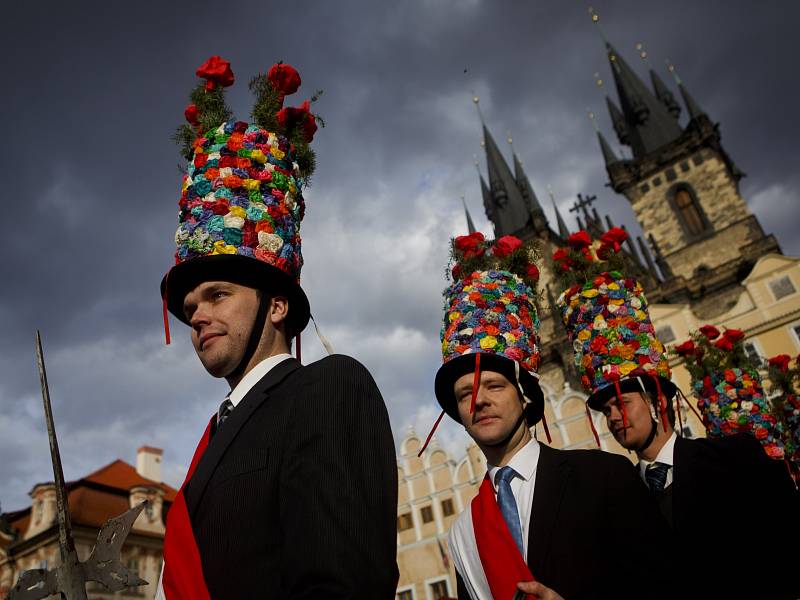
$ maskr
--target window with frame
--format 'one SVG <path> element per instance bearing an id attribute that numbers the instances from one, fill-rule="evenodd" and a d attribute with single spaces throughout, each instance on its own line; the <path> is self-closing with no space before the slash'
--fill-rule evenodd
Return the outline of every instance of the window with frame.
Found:
<path id="1" fill-rule="evenodd" d="M 758 365 L 763 364 L 764 358 L 753 341 L 745 341 L 743 344 L 743 349 L 747 358 L 751 360 Z"/>
<path id="2" fill-rule="evenodd" d="M 453 515 L 455 512 L 454 504 L 452 499 L 444 499 L 441 504 L 443 516 L 447 517 Z"/>
<path id="3" fill-rule="evenodd" d="M 800 323 L 792 325 L 792 330 L 795 336 L 797 342 L 800 343 Z"/>
<path id="4" fill-rule="evenodd" d="M 432 506 L 428 505 L 421 508 L 421 516 L 423 523 L 429 523 L 433 521 L 434 517 L 433 513 Z"/>
<path id="5" fill-rule="evenodd" d="M 687 187 L 679 187 L 674 193 L 674 205 L 688 233 L 693 236 L 699 235 L 707 230 L 706 223 L 698 203 L 693 195 Z"/>
<path id="6" fill-rule="evenodd" d="M 398 531 L 404 531 L 413 528 L 413 520 L 410 512 L 402 514 L 397 517 L 397 525 Z"/>
<path id="7" fill-rule="evenodd" d="M 770 289 L 776 301 L 780 300 L 785 297 L 795 293 L 796 289 L 791 279 L 787 275 L 772 281 L 769 284 Z"/>
<path id="8" fill-rule="evenodd" d="M 431 593 L 431 598 L 434 600 L 438 600 L 449 597 L 449 590 L 447 580 L 443 579 L 429 584 L 429 589 Z"/>
<path id="9" fill-rule="evenodd" d="M 413 600 L 413 594 L 412 590 L 404 590 L 402 591 L 398 591 L 396 595 L 396 600 Z"/>

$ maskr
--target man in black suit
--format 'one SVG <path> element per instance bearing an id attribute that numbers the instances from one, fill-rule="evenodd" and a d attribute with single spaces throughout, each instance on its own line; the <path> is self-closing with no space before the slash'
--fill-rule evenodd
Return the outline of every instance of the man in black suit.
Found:
<path id="1" fill-rule="evenodd" d="M 794 553 L 782 549 L 800 539 L 798 495 L 783 463 L 770 459 L 753 436 L 744 434 L 712 439 L 688 439 L 677 435 L 674 429 L 673 396 L 677 389 L 669 382 L 661 381 L 662 390 L 668 396 L 665 425 L 654 378 L 633 378 L 621 381 L 619 393 L 612 389 L 589 398 L 589 406 L 604 413 L 610 431 L 623 447 L 636 453 L 640 460 L 637 470 L 658 501 L 662 512 L 673 527 L 676 555 L 673 561 L 676 575 L 685 574 L 687 588 L 698 598 L 721 598 L 796 599 L 800 594 L 800 578 L 793 560 Z"/>
<path id="2" fill-rule="evenodd" d="M 257 90 L 253 123 L 231 121 L 221 88 L 234 83 L 229 63 L 215 55 L 196 71 L 201 78 L 185 115 L 191 125 L 178 130 L 188 162 L 181 193 L 175 265 L 160 284 L 167 326 L 167 310 L 191 328 L 192 345 L 209 375 L 226 379 L 231 388 L 200 442 L 185 482 L 168 515 L 160 596 L 168 600 L 324 599 L 393 599 L 397 582 L 396 545 L 397 476 L 395 450 L 386 407 L 369 372 L 352 358 L 333 355 L 305 367 L 290 355 L 291 344 L 311 319 L 309 302 L 299 282 L 302 264 L 300 226 L 306 208 L 301 189 L 313 170 L 313 153 L 308 147 L 317 125 L 307 107 L 301 118 L 288 118 L 281 108 L 284 96 L 296 92 L 301 77 L 291 66 L 280 62 L 250 84 Z"/>
<path id="3" fill-rule="evenodd" d="M 462 425 L 486 456 L 489 481 L 499 496 L 500 469 L 510 466 L 516 473 L 509 484 L 525 526 L 520 527 L 524 540 L 521 552 L 535 582 L 520 582 L 517 588 L 546 600 L 596 598 L 632 599 L 673 597 L 670 571 L 662 566 L 670 562 L 669 547 L 661 541 L 668 537 L 668 527 L 626 458 L 594 450 L 557 450 L 538 442 L 529 431 L 543 416 L 543 399 L 534 378 L 524 375 L 518 385 L 512 360 L 484 353 L 481 360 L 480 379 L 473 412 L 470 413 L 474 358 L 456 359 L 461 363 L 437 378 L 437 397 L 444 410 Z M 476 545 L 480 525 L 474 522 L 476 511 L 468 509 L 460 514 L 450 533 L 450 546 L 457 572 L 458 599 L 491 599 L 493 588 L 484 555 Z M 452 380 L 449 395 L 444 386 Z"/>

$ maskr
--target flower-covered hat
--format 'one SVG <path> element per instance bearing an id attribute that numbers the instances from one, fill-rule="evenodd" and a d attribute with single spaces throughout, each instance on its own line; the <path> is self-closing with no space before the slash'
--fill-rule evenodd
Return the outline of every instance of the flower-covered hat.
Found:
<path id="1" fill-rule="evenodd" d="M 757 365 L 745 354 L 742 343 L 745 333 L 737 329 L 727 329 L 723 332 L 713 325 L 705 325 L 691 335 L 690 339 L 675 347 L 673 351 L 676 356 L 682 357 L 691 377 L 693 391 L 709 437 L 720 437 L 742 433 L 750 433 L 760 441 L 770 458 L 781 459 L 785 457 L 783 422 L 774 415 L 764 392 Z"/>
<path id="2" fill-rule="evenodd" d="M 267 75 L 257 75 L 249 85 L 256 94 L 256 104 L 253 110 L 254 123 L 233 120 L 224 102 L 223 88 L 233 83 L 234 78 L 227 61 L 212 56 L 196 73 L 205 80 L 192 91 L 192 102 L 184 113 L 189 124 L 180 127 L 176 136 L 189 162 L 183 181 L 179 203 L 179 224 L 175 237 L 176 245 L 175 264 L 161 282 L 161 292 L 166 308 L 184 323 L 183 302 L 185 295 L 203 281 L 219 279 L 288 295 L 290 303 L 289 318 L 295 332 L 302 331 L 310 316 L 309 303 L 299 283 L 302 264 L 300 226 L 305 207 L 301 189 L 314 167 L 314 156 L 308 146 L 316 129 L 316 121 L 306 101 L 300 108 L 283 108 L 284 97 L 296 91 L 300 84 L 299 74 L 291 66 L 280 63 L 273 66 Z"/>
<path id="3" fill-rule="evenodd" d="M 541 420 L 544 407 L 542 393 L 537 381 L 540 356 L 538 342 L 539 321 L 534 289 L 539 276 L 538 268 L 533 263 L 536 251 L 513 236 L 505 236 L 495 241 L 486 241 L 480 232 L 456 238 L 453 243 L 453 258 L 456 262 L 451 271 L 453 282 L 445 292 L 444 320 L 441 332 L 443 364 L 437 373 L 435 383 L 436 397 L 443 410 L 456 421 L 460 421 L 452 385 L 462 375 L 484 369 L 500 372 L 520 387 L 527 401 L 525 416 L 529 426 Z"/>
<path id="4" fill-rule="evenodd" d="M 585 390 L 590 394 L 588 406 L 599 411 L 606 400 L 619 391 L 620 382 L 629 379 L 638 378 L 647 386 L 658 390 L 658 395 L 671 397 L 678 390 L 671 381 L 671 373 L 663 344 L 658 339 L 648 313 L 648 304 L 642 287 L 639 282 L 617 270 L 601 270 L 616 265 L 612 259 L 627 236 L 623 229 L 613 228 L 601 238 L 599 247 L 595 250 L 588 235 L 582 231 L 569 238 L 569 249 L 561 249 L 553 256 L 558 269 L 564 272 L 570 270 L 578 275 L 574 284 L 563 292 L 556 301 L 569 338 L 573 345 L 574 363 Z"/>

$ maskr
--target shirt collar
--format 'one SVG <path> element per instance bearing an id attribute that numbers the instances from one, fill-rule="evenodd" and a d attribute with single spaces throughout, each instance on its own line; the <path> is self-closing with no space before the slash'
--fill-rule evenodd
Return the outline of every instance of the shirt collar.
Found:
<path id="1" fill-rule="evenodd" d="M 674 448 L 677 435 L 673 430 L 673 432 L 659 452 L 654 461 L 648 461 L 644 459 L 640 459 L 639 466 L 640 472 L 644 473 L 647 467 L 653 463 L 657 462 L 669 465 L 670 467 L 674 466 Z"/>
<path id="2" fill-rule="evenodd" d="M 238 404 L 256 383 L 262 379 L 270 370 L 282 362 L 287 359 L 292 358 L 291 354 L 285 353 L 274 355 L 263 360 L 253 367 L 230 392 L 228 397 L 235 408 Z"/>
<path id="3" fill-rule="evenodd" d="M 530 441 L 513 456 L 506 466 L 511 466 L 523 480 L 527 481 L 532 478 L 536 470 L 540 453 L 540 447 L 538 441 L 532 437 Z M 497 472 L 501 467 L 492 465 L 487 465 L 490 479 L 496 493 L 495 476 Z"/>

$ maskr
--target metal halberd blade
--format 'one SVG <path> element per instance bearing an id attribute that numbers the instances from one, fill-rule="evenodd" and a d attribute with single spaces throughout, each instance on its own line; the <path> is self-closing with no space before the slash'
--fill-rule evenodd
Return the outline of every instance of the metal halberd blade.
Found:
<path id="1" fill-rule="evenodd" d="M 96 544 L 86 562 L 79 562 L 73 539 L 69 513 L 67 493 L 54 425 L 40 334 L 36 331 L 36 352 L 55 483 L 61 564 L 52 570 L 36 569 L 23 572 L 9 594 L 8 600 L 38 600 L 57 593 L 67 600 L 87 600 L 86 585 L 88 581 L 98 581 L 113 592 L 120 591 L 128 587 L 147 585 L 146 581 L 121 563 L 121 549 L 136 519 L 148 502 L 143 502 L 117 517 L 110 519 L 99 532 Z"/>

